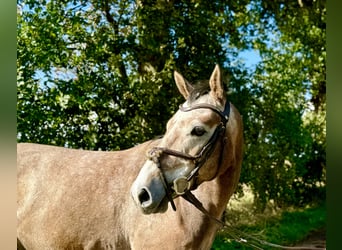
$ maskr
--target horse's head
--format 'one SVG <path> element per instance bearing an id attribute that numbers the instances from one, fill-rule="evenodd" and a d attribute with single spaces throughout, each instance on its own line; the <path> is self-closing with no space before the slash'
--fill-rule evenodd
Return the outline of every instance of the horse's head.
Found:
<path id="1" fill-rule="evenodd" d="M 226 104 L 226 95 L 223 87 L 221 74 L 219 66 L 216 66 L 209 80 L 192 86 L 183 76 L 176 72 L 174 74 L 175 81 L 180 92 L 185 97 L 186 101 L 179 109 L 168 122 L 166 132 L 158 147 L 151 148 L 147 153 L 147 158 L 131 188 L 131 193 L 134 200 L 144 213 L 148 214 L 150 213 L 165 212 L 169 200 L 174 208 L 173 198 L 182 195 L 186 192 L 194 189 L 203 182 L 211 180 L 215 178 L 220 171 L 223 144 L 225 143 L 225 132 L 230 110 L 230 105 L 228 101 Z"/>

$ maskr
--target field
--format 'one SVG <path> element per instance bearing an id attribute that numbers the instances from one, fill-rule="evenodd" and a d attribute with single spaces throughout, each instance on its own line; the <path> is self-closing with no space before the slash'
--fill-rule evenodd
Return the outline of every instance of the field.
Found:
<path id="1" fill-rule="evenodd" d="M 233 197 L 229 204 L 224 218 L 229 227 L 220 230 L 216 238 L 212 247 L 213 250 L 234 249 L 277 249 L 276 245 L 289 246 L 307 246 L 325 248 L 326 218 L 326 207 L 325 203 L 303 208 L 297 208 L 275 209 L 271 203 L 264 213 L 256 213 L 253 204 L 254 197 L 246 186 L 244 189 L 245 193 L 243 197 L 238 199 Z"/>

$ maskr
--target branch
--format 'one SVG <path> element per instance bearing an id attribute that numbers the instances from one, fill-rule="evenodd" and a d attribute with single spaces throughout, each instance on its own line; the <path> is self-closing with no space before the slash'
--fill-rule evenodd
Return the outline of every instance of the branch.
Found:
<path id="1" fill-rule="evenodd" d="M 302 0 L 298 0 L 298 5 L 299 3 L 300 7 L 304 7 L 303 6 Z"/>
<path id="2" fill-rule="evenodd" d="M 105 16 L 110 25 L 113 27 L 115 36 L 117 37 L 119 35 L 119 31 L 118 22 L 116 22 L 110 13 L 110 9 L 109 2 L 110 1 L 106 0 L 105 1 L 103 8 L 104 13 L 105 11 Z"/>
<path id="3" fill-rule="evenodd" d="M 110 25 L 113 27 L 115 38 L 118 39 L 119 35 L 119 25 L 117 21 L 115 21 L 115 20 L 110 13 L 110 11 L 109 0 L 105 0 L 103 7 L 103 11 L 105 12 L 105 16 Z M 127 83 L 128 79 L 128 78 L 124 63 L 123 62 L 122 57 L 120 53 L 121 52 L 120 47 L 113 52 L 117 55 L 120 55 L 120 59 L 118 67 L 122 78 L 123 82 Z"/>

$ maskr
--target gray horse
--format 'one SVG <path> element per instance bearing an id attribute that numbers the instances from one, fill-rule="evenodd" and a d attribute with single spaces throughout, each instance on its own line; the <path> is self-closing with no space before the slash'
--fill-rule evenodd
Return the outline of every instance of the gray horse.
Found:
<path id="1" fill-rule="evenodd" d="M 17 198 L 17 229 L 18 247 L 28 249 L 206 249 L 210 249 L 219 225 L 213 218 L 220 219 L 231 196 L 235 190 L 239 179 L 242 159 L 243 132 L 241 116 L 233 104 L 227 102 L 222 82 L 220 68 L 216 66 L 208 82 L 199 86 L 191 86 L 178 72 L 174 73 L 175 81 L 180 92 L 186 101 L 167 123 L 167 129 L 163 138 L 149 141 L 127 150 L 110 152 L 78 150 L 59 147 L 26 143 L 17 145 Z M 203 213 L 188 201 L 190 196 L 201 202 L 207 214 Z"/>

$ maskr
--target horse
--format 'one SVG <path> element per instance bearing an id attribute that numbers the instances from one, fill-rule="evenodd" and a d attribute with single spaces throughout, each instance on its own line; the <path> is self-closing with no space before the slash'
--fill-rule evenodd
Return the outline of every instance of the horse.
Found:
<path id="1" fill-rule="evenodd" d="M 222 216 L 229 200 L 239 182 L 243 152 L 243 131 L 242 118 L 235 106 L 227 100 L 220 67 L 216 65 L 209 79 L 199 84 L 191 84 L 178 72 L 174 70 L 174 80 L 185 101 L 167 123 L 166 131 L 163 137 L 145 142 L 129 149 L 118 151 L 94 151 L 68 148 L 30 143 L 17 143 L 17 236 L 18 248 L 31 250 L 38 249 L 210 249 L 216 233 L 220 226 L 217 222 Z"/>

